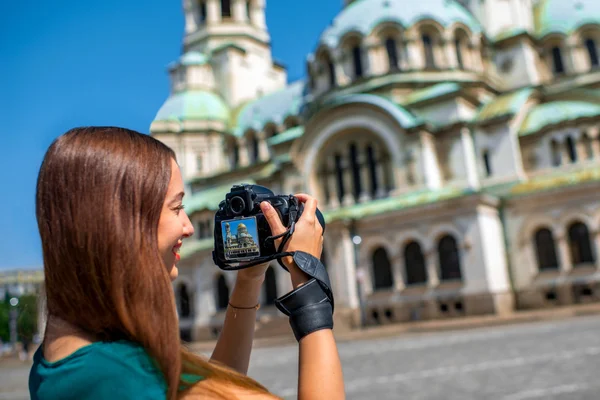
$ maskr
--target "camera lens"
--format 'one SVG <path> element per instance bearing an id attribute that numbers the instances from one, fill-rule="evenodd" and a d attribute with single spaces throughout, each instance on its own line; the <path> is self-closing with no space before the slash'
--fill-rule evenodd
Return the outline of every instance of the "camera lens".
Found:
<path id="1" fill-rule="evenodd" d="M 233 214 L 237 215 L 242 214 L 245 208 L 245 203 L 244 201 L 241 197 L 238 196 L 234 197 L 230 200 L 230 208 Z"/>

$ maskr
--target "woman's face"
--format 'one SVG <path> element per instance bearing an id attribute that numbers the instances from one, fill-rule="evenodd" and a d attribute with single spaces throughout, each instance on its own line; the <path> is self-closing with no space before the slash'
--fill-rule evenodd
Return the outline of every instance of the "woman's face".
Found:
<path id="1" fill-rule="evenodd" d="M 171 280 L 175 280 L 179 274 L 176 265 L 180 258 L 179 253 L 183 238 L 189 237 L 194 234 L 194 229 L 189 218 L 183 209 L 182 202 L 184 194 L 184 186 L 180 170 L 176 162 L 172 158 L 171 163 L 171 177 L 160 217 L 158 228 L 158 242 L 159 250 L 168 269 Z"/>

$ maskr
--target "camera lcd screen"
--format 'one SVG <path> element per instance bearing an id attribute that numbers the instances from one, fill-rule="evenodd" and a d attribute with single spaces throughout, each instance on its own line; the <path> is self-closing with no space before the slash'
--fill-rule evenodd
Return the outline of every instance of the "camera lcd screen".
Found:
<path id="1" fill-rule="evenodd" d="M 221 222 L 222 233 L 225 259 L 228 260 L 241 261 L 251 259 L 260 256 L 260 251 L 258 231 L 255 217 L 249 217 L 245 218 L 235 219 Z"/>

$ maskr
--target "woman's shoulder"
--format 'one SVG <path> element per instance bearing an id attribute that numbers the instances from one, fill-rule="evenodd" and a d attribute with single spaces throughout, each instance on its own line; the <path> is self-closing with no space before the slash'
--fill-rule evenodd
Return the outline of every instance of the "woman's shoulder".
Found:
<path id="1" fill-rule="evenodd" d="M 44 360 L 40 350 L 36 354 L 30 377 L 30 389 L 44 393 L 49 390 L 53 392 L 63 386 L 68 390 L 74 390 L 79 387 L 86 392 L 86 398 L 92 399 L 109 398 L 119 399 L 131 396 L 138 398 L 149 398 L 166 393 L 166 384 L 161 373 L 143 347 L 136 343 L 125 341 L 116 342 L 95 342 L 76 351 L 72 354 L 58 361 L 50 363 Z"/>

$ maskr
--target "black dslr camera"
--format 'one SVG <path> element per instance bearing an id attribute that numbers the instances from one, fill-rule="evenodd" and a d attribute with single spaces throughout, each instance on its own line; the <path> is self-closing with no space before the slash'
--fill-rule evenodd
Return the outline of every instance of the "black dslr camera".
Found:
<path id="1" fill-rule="evenodd" d="M 304 209 L 304 204 L 292 195 L 276 195 L 265 186 L 242 184 L 234 185 L 221 203 L 215 216 L 214 233 L 214 244 L 213 259 L 216 265 L 225 270 L 236 270 L 272 260 L 277 258 L 278 251 L 272 238 L 272 232 L 265 217 L 260 208 L 260 203 L 267 200 L 278 213 L 284 226 L 288 229 L 292 228 L 294 223 L 298 220 Z M 322 213 L 317 209 L 316 216 L 321 225 L 325 230 L 325 222 Z"/>

